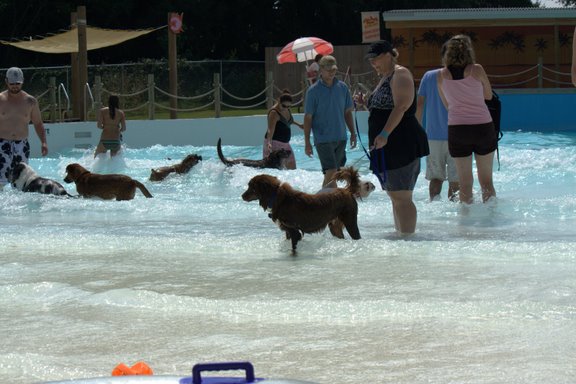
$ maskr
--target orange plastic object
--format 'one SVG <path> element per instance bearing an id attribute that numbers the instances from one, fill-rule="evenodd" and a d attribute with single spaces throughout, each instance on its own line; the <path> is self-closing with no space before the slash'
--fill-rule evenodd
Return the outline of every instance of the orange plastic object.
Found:
<path id="1" fill-rule="evenodd" d="M 153 375 L 153 371 L 146 363 L 142 362 L 138 362 L 131 367 L 129 367 L 123 363 L 118 364 L 112 371 L 112 376 L 117 376 L 140 375 Z"/>

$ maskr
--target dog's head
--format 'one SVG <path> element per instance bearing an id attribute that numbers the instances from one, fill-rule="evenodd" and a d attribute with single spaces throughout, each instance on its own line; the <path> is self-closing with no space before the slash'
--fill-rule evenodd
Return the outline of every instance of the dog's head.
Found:
<path id="1" fill-rule="evenodd" d="M 68 183 L 75 182 L 80 176 L 84 174 L 89 173 L 89 171 L 87 170 L 79 164 L 77 163 L 72 163 L 74 164 L 69 164 L 66 168 L 66 175 L 64 179 L 65 182 Z"/>
<path id="2" fill-rule="evenodd" d="M 242 199 L 248 202 L 258 200 L 261 207 L 265 210 L 269 208 L 281 184 L 280 180 L 272 175 L 262 174 L 253 177 L 249 182 L 247 190 L 242 195 Z"/>
<path id="3" fill-rule="evenodd" d="M 369 181 L 362 181 L 357 170 L 350 166 L 350 167 L 343 168 L 336 172 L 333 177 L 333 180 L 338 181 L 346 181 L 347 184 L 345 188 L 357 198 L 364 198 L 368 196 L 372 192 L 375 190 L 375 185 Z"/>
<path id="4" fill-rule="evenodd" d="M 20 162 L 12 169 L 12 176 L 11 183 L 12 187 L 22 191 L 27 184 L 34 179 L 38 177 L 35 171 L 26 163 Z"/>
<path id="5" fill-rule="evenodd" d="M 155 169 L 151 169 L 151 173 L 149 179 L 151 181 L 162 181 L 167 176 L 167 172 L 161 172 Z"/>
<path id="6" fill-rule="evenodd" d="M 182 170 L 185 172 L 189 171 L 190 169 L 196 165 L 201 161 L 202 161 L 202 157 L 199 155 L 195 154 L 191 154 L 189 155 L 188 155 L 183 159 L 181 163 L 184 169 Z"/>
<path id="7" fill-rule="evenodd" d="M 267 159 L 267 161 L 269 165 L 269 167 L 281 168 L 285 168 L 284 162 L 285 164 L 286 159 L 288 159 L 292 153 L 292 151 L 287 149 L 281 148 L 270 153 Z"/>
<path id="8" fill-rule="evenodd" d="M 358 197 L 363 198 L 368 197 L 376 188 L 376 187 L 372 182 L 368 181 L 361 181 L 360 184 L 360 188 L 357 195 Z"/>

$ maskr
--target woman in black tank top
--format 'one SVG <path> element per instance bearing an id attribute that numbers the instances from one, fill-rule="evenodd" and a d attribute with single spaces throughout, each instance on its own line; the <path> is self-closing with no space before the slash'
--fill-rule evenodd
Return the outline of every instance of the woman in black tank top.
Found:
<path id="1" fill-rule="evenodd" d="M 285 163 L 287 169 L 296 169 L 296 163 L 293 151 L 289 143 L 291 138 L 291 124 L 295 124 L 303 130 L 303 124 L 294 121 L 290 109 L 292 102 L 292 97 L 288 91 L 284 90 L 278 100 L 268 112 L 268 119 L 267 117 L 268 127 L 264 138 L 263 153 L 263 157 L 267 157 L 272 151 L 283 149 L 291 150 L 291 154 Z"/>

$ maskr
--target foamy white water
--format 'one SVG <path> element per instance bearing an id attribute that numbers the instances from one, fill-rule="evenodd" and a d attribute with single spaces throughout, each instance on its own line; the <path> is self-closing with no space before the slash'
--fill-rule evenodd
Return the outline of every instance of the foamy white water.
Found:
<path id="1" fill-rule="evenodd" d="M 240 197 L 251 177 L 263 171 L 239 166 L 226 168 L 217 160 L 215 147 L 156 147 L 125 151 L 123 158 L 94 161 L 90 152 L 71 151 L 56 158 L 32 159 L 30 163 L 40 175 L 62 181 L 66 165 L 77 161 L 98 173 L 121 172 L 144 182 L 155 197 L 149 200 L 140 195 L 128 202 L 57 198 L 5 189 L 0 196 L 0 383 L 21 383 L 109 375 L 114 365 L 145 360 L 157 374 L 187 374 L 197 362 L 250 360 L 258 377 L 299 379 L 323 383 L 572 383 L 576 373 L 576 135 L 507 132 L 501 144 L 501 170 L 494 173 L 498 201 L 466 207 L 445 200 L 429 203 L 427 182 L 422 173 L 414 193 L 419 216 L 416 236 L 406 241 L 394 236 L 390 202 L 384 192 L 377 191 L 359 204 L 359 226 L 363 238 L 358 241 L 333 239 L 329 233 L 305 236 L 298 246 L 298 257 L 290 256 L 290 243 L 256 203 L 244 203 Z M 318 191 L 322 178 L 318 159 L 304 156 L 302 135 L 293 139 L 299 167 L 296 171 L 265 170 L 307 193 Z M 184 176 L 171 176 L 162 183 L 147 182 L 151 168 L 174 163 L 190 153 L 201 154 L 205 160 Z M 228 157 L 259 158 L 262 146 L 223 148 Z M 361 149 L 349 152 L 349 164 L 355 164 L 372 182 Z M 75 195 L 74 185 L 64 184 Z"/>

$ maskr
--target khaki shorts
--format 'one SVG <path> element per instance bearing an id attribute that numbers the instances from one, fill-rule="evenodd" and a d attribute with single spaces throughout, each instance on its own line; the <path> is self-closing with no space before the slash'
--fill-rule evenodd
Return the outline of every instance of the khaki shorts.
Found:
<path id="1" fill-rule="evenodd" d="M 449 153 L 448 144 L 448 140 L 429 140 L 430 153 L 426 159 L 426 180 L 447 180 L 450 182 L 458 182 L 458 177 L 454 160 Z"/>

